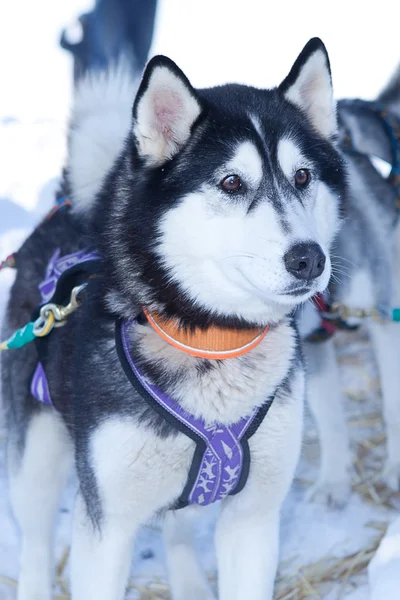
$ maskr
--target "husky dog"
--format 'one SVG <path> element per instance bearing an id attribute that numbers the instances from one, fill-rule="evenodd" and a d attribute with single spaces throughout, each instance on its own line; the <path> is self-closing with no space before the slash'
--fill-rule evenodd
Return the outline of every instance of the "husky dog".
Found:
<path id="1" fill-rule="evenodd" d="M 293 478 L 301 443 L 304 387 L 303 359 L 292 313 L 296 307 L 327 287 L 331 274 L 330 248 L 340 223 L 341 208 L 347 189 L 343 160 L 334 144 L 337 128 L 328 55 L 320 39 L 309 41 L 281 86 L 268 91 L 232 84 L 197 91 L 173 61 L 159 55 L 149 62 L 135 97 L 131 80 L 124 70 L 84 81 L 77 91 L 70 132 L 68 175 L 74 211 L 57 215 L 33 233 L 18 254 L 18 270 L 8 307 L 4 332 L 6 336 L 29 320 L 41 297 L 37 288 L 56 249 L 60 256 L 86 248 L 85 226 L 92 246 L 102 257 L 102 276 L 89 279 L 82 304 L 65 326 L 50 333 L 42 360 L 53 407 L 37 403 L 29 388 L 39 359 L 33 345 L 3 354 L 3 393 L 8 415 L 10 484 L 13 506 L 23 537 L 18 600 L 49 600 L 51 587 L 51 530 L 58 498 L 73 456 L 79 480 L 71 555 L 72 600 L 122 600 L 129 572 L 132 543 L 139 526 L 157 513 L 165 513 L 165 536 L 172 593 L 174 600 L 203 600 L 213 598 L 193 552 L 187 516 L 195 507 L 176 509 L 187 485 L 198 452 L 187 426 L 184 433 L 146 399 L 155 387 L 174 401 L 178 414 L 189 414 L 194 422 L 216 435 L 253 414 L 258 416 L 247 444 L 248 470 L 244 488 L 223 499 L 216 534 L 220 600 L 271 600 L 278 558 L 279 510 Z M 193 335 L 196 341 L 216 331 L 218 340 L 235 339 L 252 331 L 261 332 L 251 349 L 224 360 L 224 350 L 212 358 L 202 357 L 201 343 L 191 352 L 158 325 L 175 323 L 176 337 Z M 132 384 L 123 367 L 115 337 L 116 323 L 125 323 L 124 353 L 132 368 L 142 373 L 140 386 Z M 212 472 L 200 482 L 206 494 L 214 476 Z"/>
<path id="2" fill-rule="evenodd" d="M 378 171 L 370 158 L 376 156 L 390 164 L 399 160 L 400 150 L 396 152 L 394 135 L 389 135 L 384 122 L 368 104 L 357 101 L 339 101 L 338 105 L 339 143 L 343 149 L 346 135 L 351 138 L 351 149 L 343 154 L 347 164 L 349 191 L 346 209 L 347 214 L 335 243 L 333 251 L 333 271 L 337 271 L 331 295 L 331 301 L 341 303 L 350 309 L 370 311 L 375 307 L 400 307 L 400 243 L 398 223 L 398 207 L 400 186 Z M 349 443 L 339 385 L 339 377 L 332 338 L 321 343 L 306 343 L 304 347 L 308 365 L 307 397 L 317 424 L 321 447 L 321 468 L 319 480 L 310 492 L 310 497 L 337 507 L 345 504 L 350 492 L 350 460 Z M 387 440 L 387 459 L 384 475 L 387 484 L 392 490 L 400 491 L 400 371 L 398 364 L 400 353 L 400 325 L 395 322 L 377 320 L 370 318 L 366 320 L 374 346 L 380 375 Z M 400 125 L 400 69 L 375 104 L 379 104 L 389 114 L 396 116 Z M 308 332 L 315 318 L 309 305 L 304 311 L 300 327 L 303 334 Z M 352 318 L 350 324 L 361 323 Z"/>

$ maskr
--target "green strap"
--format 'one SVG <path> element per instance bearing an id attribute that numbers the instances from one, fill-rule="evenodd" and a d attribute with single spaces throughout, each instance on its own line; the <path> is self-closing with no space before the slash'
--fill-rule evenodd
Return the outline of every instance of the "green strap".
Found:
<path id="1" fill-rule="evenodd" d="M 12 349 L 21 348 L 28 344 L 32 342 L 36 337 L 34 333 L 35 322 L 30 322 L 20 329 L 15 332 L 10 338 L 1 344 L 0 349 Z M 4 348 L 1 347 L 4 346 Z"/>
<path id="2" fill-rule="evenodd" d="M 400 322 L 400 308 L 394 308 L 392 311 L 392 320 L 395 322 Z"/>

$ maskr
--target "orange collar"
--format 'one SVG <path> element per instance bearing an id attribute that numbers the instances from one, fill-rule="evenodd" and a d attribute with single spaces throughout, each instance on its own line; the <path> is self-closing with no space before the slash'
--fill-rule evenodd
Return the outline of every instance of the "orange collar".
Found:
<path id="1" fill-rule="evenodd" d="M 251 328 L 242 330 L 228 329 L 223 329 L 215 325 L 210 326 L 204 330 L 197 328 L 193 331 L 190 331 L 180 328 L 177 319 L 168 319 L 163 317 L 157 313 L 150 313 L 143 307 L 143 311 L 149 323 L 162 339 L 174 347 L 194 357 L 212 359 L 220 359 L 235 358 L 243 355 L 258 346 L 265 336 L 268 331 L 268 326 L 261 328 Z"/>

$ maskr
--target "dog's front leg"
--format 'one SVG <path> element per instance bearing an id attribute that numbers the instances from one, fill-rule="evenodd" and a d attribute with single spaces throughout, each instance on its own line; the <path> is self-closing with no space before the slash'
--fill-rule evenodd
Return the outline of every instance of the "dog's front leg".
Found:
<path id="1" fill-rule="evenodd" d="M 219 572 L 219 600 L 272 600 L 278 560 L 279 538 L 279 511 L 275 509 L 267 512 L 261 506 L 246 510 L 240 506 L 240 497 L 235 497 L 228 500 L 224 506 L 217 527 L 216 541 Z"/>
<path id="2" fill-rule="evenodd" d="M 216 533 L 217 558 L 219 570 L 219 600 L 272 600 L 279 550 L 279 533 L 280 509 L 292 482 L 300 451 L 302 433 L 304 378 L 302 370 L 298 369 L 291 377 L 288 384 L 290 395 L 287 389 L 277 393 L 274 401 L 267 415 L 254 436 L 249 441 L 251 461 L 248 481 L 242 491 L 226 499 L 222 505 Z"/>
<path id="3" fill-rule="evenodd" d="M 165 439 L 125 417 L 108 418 L 96 428 L 77 454 L 77 467 L 82 494 L 78 499 L 75 513 L 74 530 L 71 553 L 71 578 L 72 600 L 123 600 L 130 568 L 133 543 L 137 529 L 159 511 L 172 504 L 182 491 L 190 464 L 193 442 L 184 437 Z"/>
<path id="4" fill-rule="evenodd" d="M 84 499 L 79 495 L 75 511 L 74 529 L 71 558 L 71 594 L 73 600 L 123 600 L 130 569 L 133 541 L 135 533 L 139 524 L 133 519 L 124 518 L 116 513 L 112 515 L 103 514 L 99 525 L 94 524 L 88 515 Z"/>

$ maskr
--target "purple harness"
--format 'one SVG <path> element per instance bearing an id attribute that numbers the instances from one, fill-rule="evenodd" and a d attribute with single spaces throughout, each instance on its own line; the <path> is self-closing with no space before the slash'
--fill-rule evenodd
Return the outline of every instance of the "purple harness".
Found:
<path id="1" fill-rule="evenodd" d="M 247 481 L 250 465 L 250 456 L 248 440 L 255 432 L 270 408 L 273 399 L 268 399 L 261 408 L 254 410 L 252 414 L 229 427 L 213 423 L 207 423 L 182 409 L 179 403 L 148 381 L 135 362 L 129 348 L 130 333 L 137 324 L 136 319 L 117 322 L 116 333 L 116 346 L 121 364 L 131 384 L 153 409 L 172 425 L 196 442 L 196 449 L 185 488 L 175 508 L 180 508 L 190 504 L 207 505 L 241 491 Z M 58 249 L 50 261 L 46 272 L 46 276 L 39 286 L 42 297 L 42 303 L 46 303 L 53 297 L 60 277 L 70 269 L 83 262 L 99 258 L 94 252 L 82 251 L 61 257 Z M 45 372 L 39 361 L 31 383 L 31 394 L 40 402 L 52 406 L 51 396 Z"/>
<path id="2" fill-rule="evenodd" d="M 57 285 L 62 275 L 72 268 L 85 262 L 100 259 L 97 253 L 84 250 L 78 251 L 71 254 L 60 257 L 60 249 L 57 249 L 52 256 L 46 269 L 45 278 L 38 285 L 41 296 L 41 306 L 50 302 L 53 298 L 56 291 Z M 35 370 L 31 383 L 31 393 L 35 399 L 47 405 L 52 406 L 49 387 L 43 366 L 40 361 Z"/>

